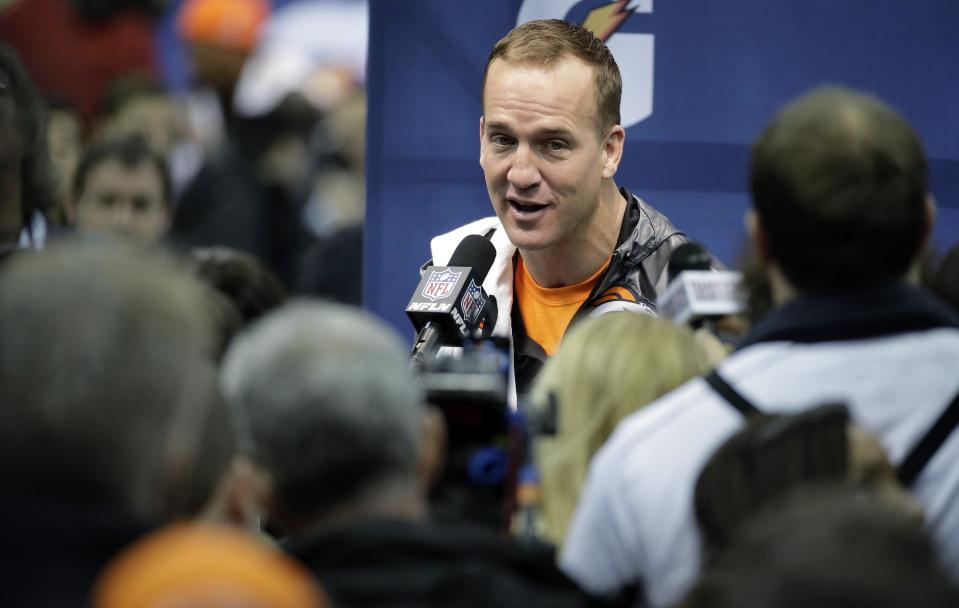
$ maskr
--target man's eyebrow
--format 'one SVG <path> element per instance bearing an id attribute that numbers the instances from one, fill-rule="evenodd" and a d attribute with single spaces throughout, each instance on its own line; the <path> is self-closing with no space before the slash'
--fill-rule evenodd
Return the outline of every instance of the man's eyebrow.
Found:
<path id="1" fill-rule="evenodd" d="M 536 136 L 541 137 L 550 137 L 557 136 L 571 138 L 573 133 L 567 128 L 563 127 L 552 127 L 550 128 L 544 128 L 536 131 Z M 512 131 L 511 127 L 501 122 L 492 121 L 484 123 L 484 131 Z"/>
<path id="2" fill-rule="evenodd" d="M 510 131 L 509 127 L 505 123 L 492 121 L 484 121 L 484 131 L 492 130 L 503 131 Z"/>
<path id="3" fill-rule="evenodd" d="M 572 136 L 572 132 L 568 129 L 564 127 L 556 127 L 552 128 L 547 128 L 537 131 L 537 134 L 543 136 L 555 136 L 564 137 L 568 138 Z"/>

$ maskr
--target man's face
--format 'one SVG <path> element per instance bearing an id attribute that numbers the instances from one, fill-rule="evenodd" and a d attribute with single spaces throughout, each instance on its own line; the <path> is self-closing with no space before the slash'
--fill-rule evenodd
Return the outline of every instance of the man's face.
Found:
<path id="1" fill-rule="evenodd" d="M 71 183 L 78 163 L 82 147 L 81 128 L 77 116 L 67 111 L 52 110 L 49 115 L 47 123 L 47 142 L 51 164 L 55 170 L 58 190 L 62 195 L 68 192 Z"/>
<path id="2" fill-rule="evenodd" d="M 19 174 L 24 145 L 21 129 L 18 123 L 18 112 L 14 101 L 10 96 L 0 95 L 0 170 Z"/>
<path id="3" fill-rule="evenodd" d="M 593 68 L 576 58 L 566 57 L 546 68 L 534 65 L 495 60 L 488 71 L 484 94 L 484 115 L 480 121 L 481 151 L 480 161 L 493 207 L 511 241 L 521 250 L 560 250 L 574 248 L 578 242 L 586 241 L 599 203 L 601 185 L 604 177 L 611 177 L 605 140 L 598 134 Z"/>
<path id="4" fill-rule="evenodd" d="M 164 199 L 162 181 L 157 169 L 150 161 L 144 161 L 128 168 L 116 159 L 107 159 L 92 168 L 87 177 L 84 191 L 76 202 L 76 225 L 79 230 L 124 235 L 145 244 L 155 243 L 165 234 L 169 225 L 169 209 Z"/>

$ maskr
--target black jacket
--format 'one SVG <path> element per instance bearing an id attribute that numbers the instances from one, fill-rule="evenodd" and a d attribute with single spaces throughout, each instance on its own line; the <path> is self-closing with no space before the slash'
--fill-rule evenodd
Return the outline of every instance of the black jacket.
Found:
<path id="1" fill-rule="evenodd" d="M 459 524 L 453 525 L 399 521 L 368 521 L 286 543 L 286 549 L 313 571 L 337 607 L 503 607 L 532 608 L 588 605 L 586 596 L 556 568 L 553 550 L 544 546 L 528 547 L 505 541 L 492 532 Z"/>
<path id="2" fill-rule="evenodd" d="M 100 571 L 115 554 L 148 531 L 148 527 L 137 522 L 121 511 L 95 499 L 13 488 L 7 486 L 0 501 L 0 607 L 67 608 L 88 606 L 91 589 Z"/>

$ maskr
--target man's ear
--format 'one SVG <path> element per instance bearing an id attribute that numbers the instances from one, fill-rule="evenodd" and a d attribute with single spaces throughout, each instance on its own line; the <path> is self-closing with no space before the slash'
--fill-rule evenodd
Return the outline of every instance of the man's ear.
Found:
<path id="1" fill-rule="evenodd" d="M 484 116 L 481 115 L 479 122 L 479 126 L 480 156 L 479 160 L 482 167 L 483 158 L 484 136 L 485 121 Z"/>
<path id="2" fill-rule="evenodd" d="M 772 255 L 768 237 L 760 219 L 754 208 L 748 208 L 744 215 L 744 227 L 749 241 L 760 262 L 764 264 L 769 263 L 772 259 Z"/>
<path id="3" fill-rule="evenodd" d="M 924 247 L 928 245 L 931 238 L 938 214 L 938 208 L 936 199 L 932 193 L 927 193 L 925 199 L 925 222 L 923 239 Z"/>
<path id="4" fill-rule="evenodd" d="M 602 177 L 606 179 L 612 179 L 616 173 L 622 157 L 625 141 L 625 129 L 620 125 L 615 125 L 609 132 L 606 137 L 604 144 L 603 166 Z"/>
<path id="5" fill-rule="evenodd" d="M 447 447 L 447 431 L 444 417 L 438 409 L 431 405 L 427 405 L 423 412 L 421 423 L 421 435 L 417 467 L 417 476 L 422 492 L 427 493 L 438 480 L 445 466 Z"/>
<path id="6" fill-rule="evenodd" d="M 235 455 L 229 468 L 220 481 L 210 502 L 200 515 L 201 519 L 232 525 L 250 531 L 258 531 L 262 520 L 269 514 L 273 501 L 273 487 L 272 480 L 266 472 L 244 455 Z"/>

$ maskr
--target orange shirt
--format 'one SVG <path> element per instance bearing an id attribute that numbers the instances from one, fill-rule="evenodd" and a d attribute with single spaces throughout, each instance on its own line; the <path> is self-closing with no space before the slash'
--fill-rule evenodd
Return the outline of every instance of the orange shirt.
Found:
<path id="1" fill-rule="evenodd" d="M 527 335 L 542 347 L 549 356 L 554 354 L 571 320 L 580 307 L 589 296 L 595 284 L 606 270 L 611 258 L 606 261 L 592 276 L 577 284 L 553 288 L 545 288 L 538 285 L 531 276 L 522 260 L 522 256 L 518 255 L 514 275 L 514 296 L 519 307 Z"/>

